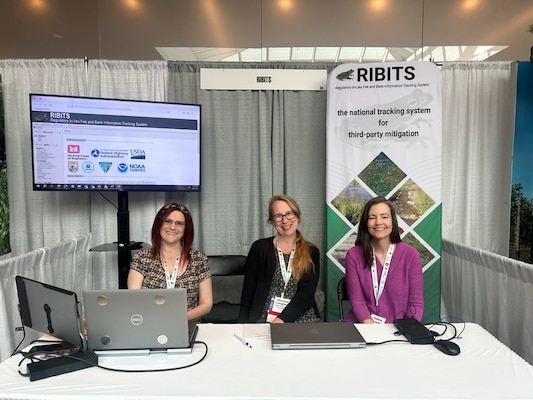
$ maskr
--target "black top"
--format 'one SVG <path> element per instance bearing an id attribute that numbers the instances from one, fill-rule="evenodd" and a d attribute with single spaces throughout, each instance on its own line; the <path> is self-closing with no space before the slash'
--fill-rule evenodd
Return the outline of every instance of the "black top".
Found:
<path id="1" fill-rule="evenodd" d="M 264 322 L 259 320 L 269 293 L 275 272 L 278 267 L 277 253 L 273 243 L 273 237 L 256 240 L 252 245 L 246 260 L 245 274 L 241 298 L 241 304 L 239 318 L 239 323 L 252 322 Z M 279 316 L 284 322 L 293 322 L 305 313 L 307 309 L 313 308 L 318 318 L 319 314 L 314 295 L 317 287 L 320 271 L 320 253 L 316 245 L 310 245 L 310 255 L 315 267 L 310 269 L 298 280 L 296 292 L 290 302 Z"/>

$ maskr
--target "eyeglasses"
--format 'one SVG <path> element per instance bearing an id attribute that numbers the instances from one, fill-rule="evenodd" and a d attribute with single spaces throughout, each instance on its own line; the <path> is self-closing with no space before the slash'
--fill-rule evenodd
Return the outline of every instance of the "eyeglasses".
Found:
<path id="1" fill-rule="evenodd" d="M 164 222 L 165 225 L 169 225 L 171 226 L 175 225 L 177 227 L 184 227 L 186 223 L 184 222 L 186 221 L 174 221 L 171 219 L 166 219 Z"/>
<path id="2" fill-rule="evenodd" d="M 296 216 L 294 212 L 293 211 L 289 211 L 284 214 L 277 214 L 273 215 L 271 219 L 276 222 L 280 222 L 285 218 L 288 220 L 293 220 Z"/>
<path id="3" fill-rule="evenodd" d="M 161 210 L 176 209 L 182 212 L 187 213 L 188 213 L 188 209 L 182 204 L 178 203 L 168 203 L 161 208 Z"/>
<path id="4" fill-rule="evenodd" d="M 184 214 L 189 214 L 189 213 L 188 209 L 184 205 L 177 203 L 168 203 L 163 206 L 159 211 L 156 217 L 156 219 L 158 219 L 162 218 L 166 211 L 170 209 L 174 209 L 179 211 L 183 213 Z"/>

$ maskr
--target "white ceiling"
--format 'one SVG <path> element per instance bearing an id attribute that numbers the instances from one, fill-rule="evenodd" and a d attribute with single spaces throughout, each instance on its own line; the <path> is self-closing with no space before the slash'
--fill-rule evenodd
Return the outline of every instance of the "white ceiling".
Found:
<path id="1" fill-rule="evenodd" d="M 252 62 L 380 62 L 391 62 L 428 60 L 438 63 L 450 61 L 482 61 L 494 56 L 509 46 L 426 46 L 422 49 L 418 48 L 355 47 L 290 47 L 268 48 L 217 48 L 159 47 L 155 48 L 164 60 L 194 61 Z"/>
<path id="2" fill-rule="evenodd" d="M 223 61 L 335 61 L 432 60 L 436 61 L 477 59 L 502 60 L 528 60 L 533 42 L 533 34 L 526 31 L 533 22 L 533 0 L 527 0 L 25 0 L 0 0 L 0 59 L 37 58 L 93 58 L 123 60 L 154 60 L 161 59 Z"/>

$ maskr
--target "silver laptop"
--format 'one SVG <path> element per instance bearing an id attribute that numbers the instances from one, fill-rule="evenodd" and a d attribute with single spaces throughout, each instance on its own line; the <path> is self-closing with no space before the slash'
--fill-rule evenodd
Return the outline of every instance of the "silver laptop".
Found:
<path id="1" fill-rule="evenodd" d="M 318 322 L 314 323 L 294 323 L 270 324 L 270 328 L 272 345 L 272 349 L 278 350 L 293 349 L 337 349 L 362 348 L 366 346 L 366 342 L 354 324 L 345 322 Z"/>
<path id="2" fill-rule="evenodd" d="M 101 290 L 89 290 L 83 291 L 83 302 L 86 320 L 88 348 L 96 352 L 99 356 L 132 355 L 141 355 L 157 352 L 176 353 L 191 352 L 196 333 L 196 325 L 192 326 L 191 332 L 187 318 L 187 304 L 186 289 L 145 289 L 133 290 L 123 289 Z"/>

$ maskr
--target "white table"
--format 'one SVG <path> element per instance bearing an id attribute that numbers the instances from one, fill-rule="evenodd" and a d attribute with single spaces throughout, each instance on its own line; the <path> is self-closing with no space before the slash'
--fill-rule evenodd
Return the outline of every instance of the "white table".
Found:
<path id="1" fill-rule="evenodd" d="M 271 350 L 269 338 L 255 337 L 251 329 L 268 332 L 268 325 L 201 325 L 197 339 L 208 343 L 209 353 L 205 360 L 196 366 L 178 371 L 129 373 L 108 371 L 95 367 L 32 382 L 17 373 L 18 355 L 0 363 L 0 398 L 21 399 L 172 399 L 180 398 L 211 399 L 344 399 L 350 398 L 385 399 L 533 399 L 533 367 L 478 325 L 467 322 L 461 339 L 457 340 L 462 350 L 460 356 L 447 356 L 430 345 L 412 345 L 408 343 L 394 343 L 372 346 L 360 349 L 324 350 Z M 199 358 L 203 352 L 203 345 L 196 345 L 192 354 L 171 356 L 163 355 L 129 358 L 101 358 L 100 362 L 107 366 L 133 369 L 160 368 L 187 364 Z M 393 325 L 357 325 L 367 341 L 380 341 L 396 338 Z M 247 348 L 233 334 L 244 335 L 253 348 Z"/>

